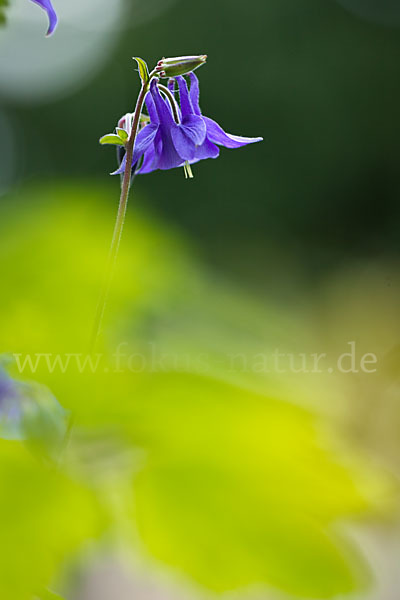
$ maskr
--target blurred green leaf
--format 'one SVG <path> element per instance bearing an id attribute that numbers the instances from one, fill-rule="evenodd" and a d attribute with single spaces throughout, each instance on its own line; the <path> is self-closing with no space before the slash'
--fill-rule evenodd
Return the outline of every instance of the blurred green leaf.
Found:
<path id="1" fill-rule="evenodd" d="M 309 413 L 293 406 L 207 378 L 181 374 L 153 375 L 143 385 L 146 401 L 137 404 L 131 427 L 149 454 L 148 462 L 136 481 L 135 515 L 142 538 L 152 555 L 189 575 L 206 587 L 219 592 L 257 583 L 272 585 L 287 592 L 311 598 L 324 598 L 352 592 L 367 584 L 368 574 L 355 550 L 336 534 L 333 524 L 337 518 L 366 511 L 370 502 L 352 478 L 351 474 L 321 441 L 319 424 Z"/>
<path id="2" fill-rule="evenodd" d="M 10 212 L 5 201 L 0 208 L 0 274 L 9 292 L 0 296 L 0 315 L 2 347 L 11 353 L 20 353 L 23 360 L 29 352 L 34 362 L 34 372 L 30 371 L 30 379 L 36 379 L 49 387 L 63 406 L 68 407 L 52 382 L 58 379 L 67 385 L 71 370 L 63 364 L 63 356 L 54 357 L 56 363 L 46 368 L 46 357 L 35 366 L 37 353 L 42 353 L 51 359 L 52 353 L 87 353 L 93 320 L 106 265 L 116 212 L 115 202 L 109 200 L 119 192 L 115 182 L 109 178 L 101 185 L 65 185 L 33 188 L 12 198 L 13 208 Z M 182 242 L 137 211 L 134 200 L 129 207 L 123 241 L 105 318 L 103 331 L 112 338 L 115 334 L 114 323 L 119 322 L 127 336 L 130 328 L 175 303 L 180 294 L 183 279 L 190 270 Z"/>
<path id="3" fill-rule="evenodd" d="M 8 0 L 0 0 L 0 25 L 4 24 L 6 19 L 5 12 L 5 10 L 8 5 Z"/>
<path id="4" fill-rule="evenodd" d="M 64 600 L 61 596 L 47 589 L 43 591 L 42 591 L 38 600 Z"/>
<path id="5" fill-rule="evenodd" d="M 331 597 L 364 588 L 369 577 L 357 551 L 336 533 L 336 522 L 365 514 L 381 501 L 380 479 L 366 475 L 349 453 L 339 452 L 325 434 L 321 422 L 309 412 L 295 406 L 299 386 L 280 386 L 268 376 L 258 394 L 227 381 L 236 375 L 219 368 L 214 343 L 224 350 L 248 340 L 248 327 L 260 334 L 263 322 L 293 338 L 297 331 L 294 317 L 289 326 L 247 299 L 228 300 L 235 292 L 224 295 L 215 281 L 205 284 L 205 276 L 180 238 L 134 210 L 129 213 L 120 257 L 105 320 L 99 368 L 80 370 L 73 361 L 66 367 L 45 361 L 55 353 L 85 352 L 106 260 L 116 209 L 110 198 L 115 187 L 82 185 L 40 187 L 13 200 L 9 215 L 3 208 L 0 242 L 1 279 L 7 292 L 0 297 L 0 325 L 4 346 L 12 352 L 44 355 L 36 365 L 35 378 L 47 384 L 61 403 L 74 413 L 77 430 L 68 449 L 66 464 L 88 484 L 104 470 L 95 462 L 114 444 L 79 444 L 79 431 L 87 432 L 88 438 L 111 433 L 127 451 L 129 465 L 122 468 L 136 496 L 124 493 L 121 503 L 129 506 L 131 528 L 139 531 L 143 547 L 154 557 L 210 589 L 222 591 L 253 584 L 272 585 L 287 592 L 311 598 Z M 204 364 L 204 376 L 186 371 L 175 358 L 179 342 L 189 357 L 210 350 L 211 362 Z M 149 361 L 154 348 L 142 353 L 142 339 L 153 340 L 164 339 L 163 356 L 137 368 L 137 361 Z M 133 368 L 115 368 L 115 355 L 118 350 L 133 359 Z M 54 510 L 74 515 L 64 504 L 55 493 Z M 303 385 L 310 396 L 321 393 L 308 378 Z M 24 497 L 30 494 L 30 477 L 18 489 Z M 115 476 L 121 468 L 111 455 L 109 465 Z M 54 538 L 64 539 L 55 525 Z M 117 510 L 113 518 L 119 520 L 124 511 Z M 98 484 L 100 499 L 105 490 Z M 140 462 L 131 455 L 140 454 Z"/>
<path id="6" fill-rule="evenodd" d="M 1 489 L 7 492 L 0 495 L 1 535 L 2 542 L 0 550 L 0 597 L 16 600 L 26 600 L 36 593 L 40 595 L 41 590 L 49 584 L 62 566 L 85 547 L 89 540 L 98 537 L 102 531 L 105 523 L 100 507 L 92 492 L 51 468 L 47 468 L 32 458 L 20 443 L 0 440 L 0 481 Z"/>

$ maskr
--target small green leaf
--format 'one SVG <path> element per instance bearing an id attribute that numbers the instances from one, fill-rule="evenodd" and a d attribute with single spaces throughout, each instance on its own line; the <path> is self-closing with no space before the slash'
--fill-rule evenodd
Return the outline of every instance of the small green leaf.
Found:
<path id="1" fill-rule="evenodd" d="M 108 144 L 118 145 L 125 146 L 124 142 L 119 135 L 113 134 L 108 134 L 104 136 L 103 136 L 99 141 L 101 145 Z"/>
<path id="2" fill-rule="evenodd" d="M 117 134 L 121 139 L 124 142 L 128 141 L 129 136 L 127 131 L 124 129 L 120 128 L 116 128 Z"/>
<path id="3" fill-rule="evenodd" d="M 144 84 L 148 83 L 149 79 L 149 73 L 148 68 L 146 62 L 142 59 L 138 57 L 133 57 L 133 59 L 137 62 L 139 69 L 139 73 L 143 84 Z"/>

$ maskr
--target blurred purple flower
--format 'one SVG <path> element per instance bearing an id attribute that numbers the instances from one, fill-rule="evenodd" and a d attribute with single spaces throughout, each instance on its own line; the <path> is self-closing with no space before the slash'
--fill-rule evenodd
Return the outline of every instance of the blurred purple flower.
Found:
<path id="1" fill-rule="evenodd" d="M 51 0 L 31 0 L 37 4 L 46 11 L 49 21 L 49 25 L 48 30 L 46 35 L 49 36 L 53 33 L 57 26 L 58 22 L 57 15 L 52 4 Z"/>
<path id="2" fill-rule="evenodd" d="M 0 413 L 7 398 L 12 392 L 12 388 L 13 388 L 11 380 L 0 372 Z"/>
<path id="3" fill-rule="evenodd" d="M 19 428 L 22 411 L 21 403 L 15 382 L 2 371 L 0 371 L 0 438 L 11 439 L 18 439 L 21 437 Z"/>
<path id="4" fill-rule="evenodd" d="M 0 439 L 17 440 L 33 442 L 38 446 L 42 445 L 48 455 L 55 453 L 60 445 L 60 441 L 64 439 L 69 416 L 67 411 L 62 407 L 48 389 L 33 382 L 27 383 L 14 380 L 0 367 Z"/>

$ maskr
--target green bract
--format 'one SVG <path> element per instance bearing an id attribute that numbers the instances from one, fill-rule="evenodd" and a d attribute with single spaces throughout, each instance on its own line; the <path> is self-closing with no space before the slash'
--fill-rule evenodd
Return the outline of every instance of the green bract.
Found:
<path id="1" fill-rule="evenodd" d="M 147 83 L 149 80 L 149 73 L 148 68 L 146 62 L 142 59 L 138 57 L 131 57 L 137 62 L 139 69 L 139 73 L 143 84 Z"/>
<path id="2" fill-rule="evenodd" d="M 119 127 L 116 128 L 116 129 L 118 137 L 124 142 L 125 142 L 128 140 L 129 136 L 127 131 L 126 130 Z"/>

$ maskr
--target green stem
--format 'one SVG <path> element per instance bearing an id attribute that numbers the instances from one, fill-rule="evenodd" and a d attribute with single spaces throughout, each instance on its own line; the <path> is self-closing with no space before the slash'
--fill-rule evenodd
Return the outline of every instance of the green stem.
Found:
<path id="1" fill-rule="evenodd" d="M 174 117 L 176 123 L 179 123 L 179 117 L 176 100 L 172 92 L 165 86 L 159 83 L 158 82 L 158 87 L 165 95 L 168 99 L 173 113 Z"/>
<path id="2" fill-rule="evenodd" d="M 122 182 L 120 200 L 107 264 L 106 273 L 96 312 L 90 350 L 91 354 L 95 349 L 96 343 L 100 333 L 107 301 L 113 278 L 124 225 L 131 183 L 131 172 L 134 146 L 137 134 L 140 116 L 153 72 L 147 82 L 142 82 L 142 86 L 137 100 L 130 137 L 126 145 L 126 165 Z"/>

